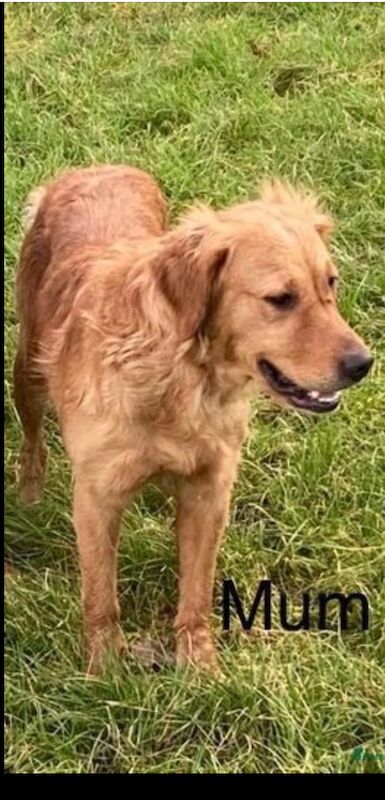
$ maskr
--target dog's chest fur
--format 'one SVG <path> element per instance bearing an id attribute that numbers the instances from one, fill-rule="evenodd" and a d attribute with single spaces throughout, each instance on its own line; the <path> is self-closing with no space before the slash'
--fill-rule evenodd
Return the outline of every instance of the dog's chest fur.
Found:
<path id="1" fill-rule="evenodd" d="M 97 474 L 114 489 L 129 491 L 134 476 L 134 483 L 139 486 L 154 476 L 165 475 L 188 476 L 226 458 L 233 460 L 246 435 L 249 412 L 249 401 L 243 397 L 224 402 L 211 398 L 199 399 L 193 391 L 183 404 L 173 406 L 173 412 L 161 407 L 159 416 L 151 421 L 146 416 L 146 405 L 143 406 L 143 417 L 141 421 L 136 408 L 135 423 L 132 418 L 132 408 L 125 406 L 117 392 L 105 412 L 100 414 L 91 414 L 81 405 L 73 414 L 67 414 L 63 429 L 66 446 L 76 470 L 86 471 L 95 479 Z"/>

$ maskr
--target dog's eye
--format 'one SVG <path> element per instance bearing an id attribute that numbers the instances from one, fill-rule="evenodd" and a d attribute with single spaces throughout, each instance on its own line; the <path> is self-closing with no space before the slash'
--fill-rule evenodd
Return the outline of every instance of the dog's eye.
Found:
<path id="1" fill-rule="evenodd" d="M 278 295 L 272 296 L 267 296 L 265 299 L 266 301 L 275 307 L 283 310 L 290 308 L 294 305 L 296 299 L 294 295 L 288 292 L 285 292 Z"/>
<path id="2" fill-rule="evenodd" d="M 332 290 L 335 290 L 337 285 L 337 277 L 335 276 L 330 276 L 328 280 L 329 286 Z"/>

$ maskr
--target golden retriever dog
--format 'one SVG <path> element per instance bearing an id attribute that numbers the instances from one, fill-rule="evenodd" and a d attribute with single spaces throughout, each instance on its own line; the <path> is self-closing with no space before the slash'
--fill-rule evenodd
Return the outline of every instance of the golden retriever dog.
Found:
<path id="1" fill-rule="evenodd" d="M 180 573 L 178 610 L 175 622 L 178 664 L 216 665 L 209 622 L 217 553 L 227 521 L 230 497 L 247 429 L 252 390 L 264 392 L 282 406 L 316 414 L 332 411 L 340 402 L 340 390 L 364 378 L 373 362 L 367 348 L 339 314 L 336 302 L 337 271 L 326 246 L 331 222 L 313 198 L 277 181 L 264 186 L 258 199 L 218 211 L 205 207 L 194 208 L 171 230 L 165 226 L 166 203 L 158 186 L 148 174 L 126 166 L 104 166 L 73 170 L 31 194 L 18 276 L 20 338 L 14 373 L 15 401 L 24 432 L 20 462 L 20 491 L 25 501 L 32 502 L 39 498 L 46 458 L 41 425 L 47 399 L 55 408 L 74 475 L 73 517 L 80 559 L 85 638 L 89 673 L 100 671 L 108 648 L 119 652 L 125 643 L 119 623 L 116 564 L 121 515 L 128 502 L 147 481 L 172 477 L 177 504 L 176 525 Z"/>

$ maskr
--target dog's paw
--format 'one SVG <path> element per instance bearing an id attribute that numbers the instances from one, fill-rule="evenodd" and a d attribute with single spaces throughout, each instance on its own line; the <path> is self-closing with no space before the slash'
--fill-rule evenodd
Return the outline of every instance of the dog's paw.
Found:
<path id="1" fill-rule="evenodd" d="M 117 624 L 114 626 L 95 631 L 87 636 L 87 668 L 86 673 L 88 677 L 94 677 L 103 674 L 111 659 L 121 658 L 128 649 L 126 639 L 120 626 Z"/>
<path id="2" fill-rule="evenodd" d="M 21 501 L 26 505 L 31 505 L 36 503 L 40 501 L 42 490 L 42 480 L 38 478 L 34 478 L 30 476 L 21 477 L 19 481 L 19 489 Z"/>
<path id="3" fill-rule="evenodd" d="M 177 633 L 177 645 L 176 662 L 178 667 L 183 667 L 191 665 L 209 672 L 219 677 L 221 674 L 218 664 L 217 654 L 212 639 L 210 631 L 205 627 L 197 627 L 192 630 L 185 628 L 181 630 Z"/>
<path id="4" fill-rule="evenodd" d="M 25 445 L 22 450 L 19 464 L 17 469 L 19 489 L 21 499 L 24 504 L 29 505 L 36 503 L 40 500 L 43 487 L 48 450 L 42 443 L 38 448 L 32 449 Z"/>

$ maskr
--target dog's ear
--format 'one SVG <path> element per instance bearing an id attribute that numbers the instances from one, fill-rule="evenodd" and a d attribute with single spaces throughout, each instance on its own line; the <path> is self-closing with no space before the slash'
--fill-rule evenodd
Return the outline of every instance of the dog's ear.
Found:
<path id="1" fill-rule="evenodd" d="M 203 328 L 215 301 L 215 292 L 219 276 L 222 271 L 228 256 L 228 246 L 219 225 L 215 212 L 206 208 L 198 208 L 183 219 L 181 224 L 165 237 L 164 244 L 155 266 L 158 283 L 163 293 L 176 312 L 181 338 L 186 339 L 193 337 Z"/>
<path id="2" fill-rule="evenodd" d="M 333 218 L 327 213 L 317 212 L 314 218 L 314 222 L 315 228 L 324 241 L 328 241 L 329 238 L 334 229 L 335 226 Z"/>

